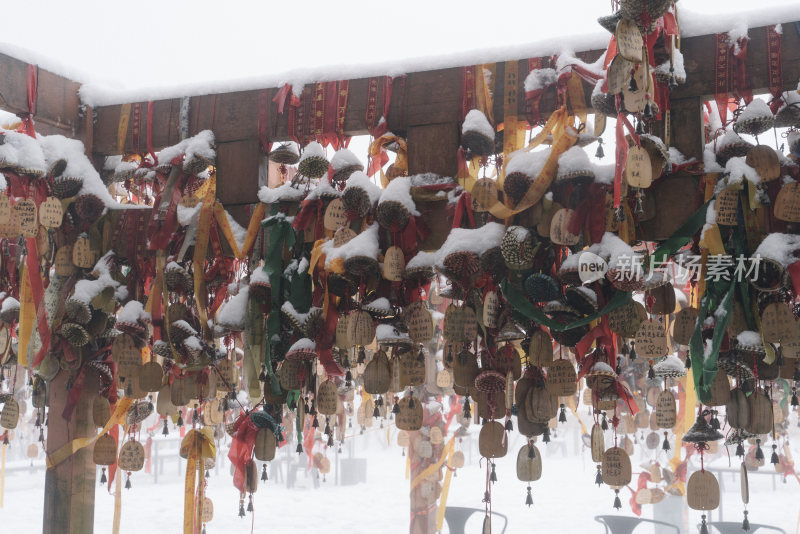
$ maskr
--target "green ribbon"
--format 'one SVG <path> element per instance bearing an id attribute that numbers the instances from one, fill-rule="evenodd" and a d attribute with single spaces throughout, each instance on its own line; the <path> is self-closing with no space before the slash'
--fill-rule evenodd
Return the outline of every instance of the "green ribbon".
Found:
<path id="1" fill-rule="evenodd" d="M 653 264 L 658 265 L 662 264 L 679 250 L 702 228 L 706 221 L 706 217 L 709 206 L 713 198 L 700 207 L 697 212 L 688 219 L 666 240 L 653 252 L 654 261 Z M 649 264 L 644 266 L 645 270 L 649 268 Z"/>
<path id="2" fill-rule="evenodd" d="M 718 362 L 719 350 L 729 322 L 733 305 L 736 284 L 735 280 L 729 281 L 721 280 L 709 282 L 701 299 L 698 317 L 690 342 L 690 355 L 695 387 L 699 399 L 705 403 L 709 401 L 711 396 L 710 390 L 718 370 Z M 703 326 L 706 319 L 711 313 L 716 319 L 710 350 L 706 353 L 702 337 Z"/>

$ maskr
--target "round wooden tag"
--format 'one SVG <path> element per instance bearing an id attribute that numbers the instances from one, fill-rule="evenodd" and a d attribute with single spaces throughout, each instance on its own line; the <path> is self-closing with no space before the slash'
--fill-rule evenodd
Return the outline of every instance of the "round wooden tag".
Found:
<path id="1" fill-rule="evenodd" d="M 531 443 L 521 446 L 517 456 L 516 471 L 518 480 L 525 482 L 531 482 L 539 480 L 542 474 L 542 463 L 541 454 L 536 446 Z"/>
<path id="2" fill-rule="evenodd" d="M 396 439 L 397 445 L 403 448 L 407 448 L 410 443 L 409 435 L 407 431 L 401 430 L 397 435 Z"/>
<path id="3" fill-rule="evenodd" d="M 633 66 L 632 63 L 620 55 L 616 55 L 611 62 L 607 71 L 608 85 L 608 94 L 616 95 L 622 92 L 629 82 L 630 71 Z"/>
<path id="4" fill-rule="evenodd" d="M 581 236 L 572 234 L 568 230 L 569 225 L 571 220 L 574 215 L 574 211 L 569 209 L 564 208 L 557 211 L 553 216 L 550 228 L 550 240 L 555 244 L 559 245 L 572 246 L 578 244 Z"/>
<path id="5" fill-rule="evenodd" d="M 342 200 L 339 198 L 335 198 L 329 202 L 324 215 L 323 224 L 325 229 L 333 231 L 347 224 L 347 215 Z"/>
<path id="6" fill-rule="evenodd" d="M 486 328 L 496 328 L 500 325 L 498 322 L 501 310 L 501 305 L 500 300 L 496 291 L 489 291 L 484 298 L 483 304 L 482 317 L 483 323 Z"/>
<path id="7" fill-rule="evenodd" d="M 646 447 L 651 450 L 655 450 L 657 448 L 661 445 L 661 438 L 659 434 L 655 432 L 650 432 L 647 436 L 645 442 Z M 655 412 L 653 415 L 655 416 Z"/>
<path id="8" fill-rule="evenodd" d="M 276 448 L 277 444 L 275 435 L 273 431 L 267 428 L 262 428 L 257 431 L 254 450 L 254 455 L 256 459 L 263 462 L 272 461 L 275 456 Z"/>
<path id="9" fill-rule="evenodd" d="M 609 326 L 612 331 L 626 338 L 631 338 L 635 337 L 641 325 L 647 318 L 647 314 L 644 306 L 640 303 L 632 300 L 612 311 L 608 314 L 609 322 Z"/>
<path id="10" fill-rule="evenodd" d="M 375 338 L 375 326 L 372 317 L 366 311 L 354 311 L 349 316 L 347 322 L 347 330 L 350 341 L 353 345 L 360 346 L 365 346 L 370 345 Z"/>
<path id="11" fill-rule="evenodd" d="M 88 238 L 85 235 L 77 238 L 72 249 L 72 262 L 76 267 L 89 269 L 94 267 L 97 260 L 97 255 L 92 249 Z"/>
<path id="12" fill-rule="evenodd" d="M 615 35 L 619 55 L 631 62 L 638 63 L 642 62 L 643 39 L 642 34 L 635 21 L 623 17 L 618 23 L 616 28 Z"/>
<path id="13" fill-rule="evenodd" d="M 249 458 L 245 465 L 245 478 L 244 489 L 246 493 L 256 493 L 258 488 L 259 475 L 258 471 L 258 467 L 255 461 Z"/>
<path id="14" fill-rule="evenodd" d="M 6 400 L 3 406 L 2 412 L 0 412 L 0 426 L 11 431 L 17 427 L 19 419 L 20 411 L 19 405 L 15 399 L 11 398 Z"/>
<path id="15" fill-rule="evenodd" d="M 36 444 L 32 443 L 30 444 L 29 444 L 26 450 L 26 456 L 30 459 L 36 459 L 38 456 L 39 452 L 39 448 Z"/>
<path id="16" fill-rule="evenodd" d="M 457 450 L 453 455 L 450 465 L 455 468 L 462 468 L 465 464 L 465 458 L 463 452 Z"/>
<path id="17" fill-rule="evenodd" d="M 636 334 L 636 340 L 635 348 L 638 355 L 646 359 L 656 359 L 665 356 L 669 351 L 667 339 L 664 327 L 660 322 L 653 320 L 645 320 L 642 324 Z"/>
<path id="18" fill-rule="evenodd" d="M 645 301 L 650 301 L 653 305 L 648 309 L 652 315 L 667 315 L 675 313 L 676 307 L 676 300 L 674 287 L 671 283 L 667 283 L 645 292 Z"/>
<path id="19" fill-rule="evenodd" d="M 75 269 L 72 259 L 72 251 L 73 247 L 70 245 L 64 245 L 56 251 L 54 262 L 55 271 L 58 276 L 66 277 L 70 276 L 74 273 Z"/>
<path id="20" fill-rule="evenodd" d="M 800 222 L 800 183 L 792 182 L 787 184 L 783 185 L 778 194 L 775 203 L 774 210 L 774 214 L 777 219 L 788 222 Z"/>
<path id="21" fill-rule="evenodd" d="M 214 509 L 213 502 L 209 497 L 205 497 L 203 501 L 201 517 L 201 523 L 207 523 L 213 520 L 214 514 Z"/>
<path id="22" fill-rule="evenodd" d="M 669 429 L 674 427 L 676 423 L 677 412 L 676 411 L 676 401 L 672 391 L 666 390 L 661 392 L 658 398 L 655 411 L 656 415 L 656 421 L 659 428 L 664 429 Z"/>
<path id="23" fill-rule="evenodd" d="M 107 398 L 99 394 L 93 401 L 92 410 L 93 424 L 99 428 L 103 428 L 111 417 L 110 404 Z"/>
<path id="24" fill-rule="evenodd" d="M 779 178 L 781 174 L 780 164 L 777 153 L 770 147 L 766 145 L 756 145 L 749 150 L 746 156 L 746 164 L 755 169 L 760 177 L 762 182 L 768 182 Z"/>
<path id="25" fill-rule="evenodd" d="M 558 399 L 549 394 L 545 388 L 537 387 L 533 387 L 528 392 L 526 399 L 527 416 L 534 422 L 545 423 L 558 414 Z"/>
<path id="26" fill-rule="evenodd" d="M 483 178 L 476 181 L 472 187 L 471 194 L 473 198 L 484 210 L 488 210 L 490 207 L 499 202 L 498 197 L 498 190 L 496 182 L 489 178 Z"/>
<path id="27" fill-rule="evenodd" d="M 474 381 L 480 371 L 475 354 L 467 350 L 463 350 L 455 356 L 453 364 L 453 370 L 454 384 L 463 387 L 471 387 L 474 383 Z"/>
<path id="28" fill-rule="evenodd" d="M 63 218 L 63 210 L 60 201 L 54 197 L 49 197 L 39 205 L 39 221 L 41 225 L 47 228 L 57 228 L 61 226 Z"/>
<path id="29" fill-rule="evenodd" d="M 155 361 L 151 361 L 143 365 L 139 373 L 139 385 L 141 389 L 147 392 L 156 392 L 161 389 L 164 375 L 161 365 Z M 211 376 L 216 376 L 212 374 Z"/>
<path id="30" fill-rule="evenodd" d="M 757 435 L 770 433 L 773 429 L 773 415 L 772 404 L 766 394 L 761 391 L 754 391 L 747 400 L 749 411 L 749 424 L 745 425 L 745 429 L 753 434 Z"/>
<path id="31" fill-rule="evenodd" d="M 710 399 L 706 404 L 713 407 L 724 406 L 729 402 L 731 392 L 730 389 L 730 383 L 727 376 L 724 372 L 717 372 L 710 388 Z"/>
<path id="32" fill-rule="evenodd" d="M 118 464 L 121 470 L 126 471 L 138 471 L 142 469 L 145 459 L 145 450 L 141 443 L 134 441 L 127 441 L 122 447 L 119 454 Z"/>
<path id="33" fill-rule="evenodd" d="M 335 384 L 332 380 L 326 380 L 320 384 L 316 396 L 316 400 L 315 402 L 317 411 L 324 415 L 335 415 L 337 411 L 338 395 L 338 390 Z"/>
<path id="34" fill-rule="evenodd" d="M 117 442 L 115 438 L 108 434 L 105 434 L 98 438 L 94 445 L 93 452 L 93 462 L 97 465 L 105 465 L 103 466 L 113 465 L 117 459 Z"/>
<path id="35" fill-rule="evenodd" d="M 623 97 L 624 109 L 630 113 L 643 113 L 647 100 L 646 95 L 648 94 L 647 89 L 646 69 L 643 64 L 639 64 L 635 70 L 633 75 L 636 81 L 637 87 L 637 91 L 631 91 L 629 85 L 626 84 L 623 88 Z M 653 86 L 651 74 L 649 87 Z"/>
<path id="36" fill-rule="evenodd" d="M 171 401 L 171 387 L 169 384 L 165 384 L 158 392 L 156 400 L 156 411 L 161 416 L 170 417 L 177 414 L 177 409 Z"/>
<path id="37" fill-rule="evenodd" d="M 355 232 L 351 229 L 345 226 L 342 226 L 336 230 L 333 239 L 333 246 L 337 248 L 344 245 L 356 237 Z"/>
<path id="38" fill-rule="evenodd" d="M 383 395 L 388 391 L 391 383 L 391 367 L 387 355 L 383 350 L 379 350 L 367 364 L 364 371 L 363 378 L 364 389 L 368 393 L 374 395 Z"/>
<path id="39" fill-rule="evenodd" d="M 423 408 L 420 400 L 411 396 L 402 398 L 398 403 L 399 411 L 395 418 L 396 425 L 398 429 L 409 431 L 419 430 L 422 426 L 423 418 Z"/>
<path id="40" fill-rule="evenodd" d="M 714 206 L 716 213 L 716 221 L 718 225 L 730 226 L 734 226 L 738 225 L 738 209 L 739 205 L 740 191 L 727 188 L 718 193 Z"/>
<path id="41" fill-rule="evenodd" d="M 596 423 L 592 426 L 591 433 L 591 451 L 592 461 L 598 463 L 603 461 L 605 450 L 605 440 L 601 425 Z"/>
<path id="42" fill-rule="evenodd" d="M 468 341 L 465 334 L 465 328 L 466 318 L 463 312 L 463 308 L 451 303 L 446 307 L 443 325 L 443 335 L 446 341 L 459 343 Z"/>
<path id="43" fill-rule="evenodd" d="M 464 335 L 467 341 L 472 341 L 476 339 L 478 334 L 477 318 L 474 310 L 470 306 L 465 306 L 462 310 L 462 315 L 464 322 Z"/>
<path id="44" fill-rule="evenodd" d="M 335 344 L 339 349 L 348 349 L 353 346 L 350 340 L 347 329 L 348 327 L 348 315 L 340 314 L 338 317 L 335 334 L 336 335 Z"/>
<path id="45" fill-rule="evenodd" d="M 689 345 L 689 343 L 694 331 L 698 316 L 698 311 L 694 308 L 688 307 L 682 309 L 676 316 L 672 328 L 672 337 L 675 342 L 682 345 Z"/>
<path id="46" fill-rule="evenodd" d="M 383 270 L 383 276 L 386 280 L 397 282 L 402 281 L 405 270 L 405 260 L 403 250 L 396 246 L 392 246 L 387 249 L 384 257 Z"/>
<path id="47" fill-rule="evenodd" d="M 554 397 L 570 396 L 575 394 L 577 387 L 577 375 L 574 367 L 570 360 L 564 359 L 558 359 L 547 366 L 547 373 L 546 388 L 548 393 Z"/>
<path id="48" fill-rule="evenodd" d="M 400 362 L 401 382 L 408 386 L 418 386 L 425 383 L 426 373 L 425 359 L 422 351 L 419 352 L 409 351 L 402 354 L 399 361 Z"/>
<path id="49" fill-rule="evenodd" d="M 726 406 L 726 415 L 729 425 L 734 428 L 743 429 L 749 425 L 750 409 L 746 395 L 743 390 L 738 388 L 731 391 L 729 400 Z"/>
<path id="50" fill-rule="evenodd" d="M 18 220 L 20 231 L 23 237 L 28 238 L 35 237 L 38 230 L 38 211 L 35 202 L 31 199 L 21 199 L 16 202 L 13 208 L 14 213 Z"/>
<path id="51" fill-rule="evenodd" d="M 632 478 L 632 471 L 631 462 L 629 456 L 623 448 L 619 447 L 614 447 L 604 451 L 601 470 L 604 483 L 611 486 L 624 486 L 630 483 Z"/>
<path id="52" fill-rule="evenodd" d="M 409 335 L 412 340 L 418 343 L 425 343 L 429 341 L 433 338 L 434 332 L 433 318 L 430 312 L 426 307 L 424 301 L 417 301 L 406 307 L 405 320 Z"/>
<path id="53" fill-rule="evenodd" d="M 432 426 L 430 430 L 430 442 L 434 445 L 439 445 L 443 443 L 444 437 L 440 428 L 436 426 Z"/>
<path id="54" fill-rule="evenodd" d="M 235 365 L 233 361 L 229 359 L 224 359 L 217 363 L 216 369 L 217 379 L 217 389 L 221 391 L 225 391 L 229 392 L 234 390 L 238 384 L 238 377 L 235 371 Z"/>
<path id="55" fill-rule="evenodd" d="M 440 388 L 445 389 L 452 388 L 454 383 L 452 371 L 448 369 L 443 369 L 438 371 L 436 379 L 436 385 Z"/>
<path id="56" fill-rule="evenodd" d="M 769 343 L 779 343 L 783 340 L 787 340 L 795 338 L 797 334 L 797 325 L 793 314 L 787 303 L 775 302 L 766 307 L 761 315 L 761 324 L 763 340 Z"/>
<path id="57" fill-rule="evenodd" d="M 540 366 L 546 366 L 554 361 L 553 342 L 550 334 L 543 330 L 537 329 L 532 335 L 529 343 L 528 352 L 528 361 Z"/>
<path id="58" fill-rule="evenodd" d="M 632 187 L 643 188 L 648 188 L 652 183 L 652 168 L 649 153 L 643 148 L 635 145 L 629 148 L 624 174 L 627 184 Z"/>
<path id="59" fill-rule="evenodd" d="M 505 429 L 502 423 L 495 421 L 488 421 L 481 429 L 479 435 L 479 451 L 481 455 L 486 458 L 500 458 L 506 456 L 508 441 L 505 435 Z"/>
<path id="60" fill-rule="evenodd" d="M 693 473 L 689 479 L 686 490 L 688 505 L 691 509 L 707 511 L 716 509 L 719 505 L 720 501 L 720 491 L 718 481 L 711 472 L 701 470 Z"/>

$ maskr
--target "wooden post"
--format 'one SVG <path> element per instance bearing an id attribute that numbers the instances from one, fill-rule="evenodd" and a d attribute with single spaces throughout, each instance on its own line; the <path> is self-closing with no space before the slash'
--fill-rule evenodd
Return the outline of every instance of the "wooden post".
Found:
<path id="1" fill-rule="evenodd" d="M 43 534 L 92 534 L 94 523 L 94 507 L 96 467 L 92 460 L 92 447 L 85 447 L 58 465 L 46 471 L 43 525 Z M 61 415 L 69 395 L 68 382 L 70 373 L 62 370 L 49 386 L 49 406 L 46 447 L 46 454 L 51 454 L 76 438 L 93 436 L 96 431 L 92 418 L 92 401 L 98 393 L 98 382 L 93 373 L 88 373 L 80 396 L 71 419 L 67 421 Z"/>
<path id="2" fill-rule="evenodd" d="M 699 161 L 703 161 L 703 152 L 705 143 L 703 113 L 703 98 L 688 98 L 690 99 L 671 100 L 671 145 L 680 150 L 682 154 L 688 158 L 694 157 Z"/>

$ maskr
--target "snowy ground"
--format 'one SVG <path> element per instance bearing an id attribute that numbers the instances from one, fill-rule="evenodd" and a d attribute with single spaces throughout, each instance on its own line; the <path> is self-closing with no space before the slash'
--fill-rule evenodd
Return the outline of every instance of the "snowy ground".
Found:
<path id="1" fill-rule="evenodd" d="M 288 466 L 299 463 L 293 447 L 282 449 L 273 463 L 269 483 L 261 484 L 254 498 L 255 512 L 253 532 L 307 532 L 398 533 L 408 532 L 408 482 L 405 478 L 405 459 L 396 443 L 396 429 L 390 429 L 388 446 L 386 429 L 371 428 L 363 435 L 356 434 L 343 448 L 338 459 L 367 458 L 366 483 L 337 487 L 336 450 L 327 452 L 333 466 L 324 483 L 313 471 L 305 472 L 304 463 L 298 471 L 294 488 L 287 489 Z M 497 460 L 498 481 L 492 489 L 494 510 L 509 517 L 508 533 L 602 533 L 604 528 L 593 520 L 599 514 L 631 515 L 628 490 L 621 492 L 623 508 L 619 513 L 612 508 L 613 492 L 608 488 L 594 485 L 595 466 L 580 441 L 578 426 L 572 418 L 548 446 L 538 443 L 544 462 L 542 479 L 533 484 L 534 507 L 525 507 L 526 485 L 515 478 L 515 454 L 526 441 L 515 432 L 512 436 L 507 457 Z M 178 460 L 174 439 L 163 444 L 164 469 L 155 483 L 153 474 L 137 473 L 132 476 L 132 490 L 123 490 L 121 534 L 149 532 L 177 533 L 181 531 L 183 502 L 183 461 Z M 28 460 L 9 460 L 5 486 L 5 501 L 0 513 L 0 532 L 41 532 L 44 471 L 41 456 L 32 469 Z M 774 524 L 794 534 L 800 510 L 800 486 L 793 478 L 784 485 L 778 477 L 751 474 L 750 522 Z M 249 531 L 252 517 L 238 518 L 238 496 L 232 484 L 228 461 L 221 461 L 209 478 L 208 495 L 215 504 L 215 518 L 207 525 L 208 534 Z M 460 445 L 466 456 L 466 466 L 458 470 L 451 486 L 448 505 L 481 508 L 486 474 L 477 452 L 476 428 L 471 428 L 476 437 L 466 438 Z M 723 520 L 741 521 L 742 515 L 738 476 L 725 475 L 723 498 Z M 99 486 L 96 493 L 95 533 L 111 532 L 114 498 Z M 467 533 L 480 532 L 482 514 L 477 513 L 467 525 Z M 638 465 L 649 458 L 637 451 L 633 459 L 635 484 Z M 692 511 L 687 525 L 696 525 L 700 515 Z M 653 518 L 653 506 L 644 506 L 643 517 Z M 496 518 L 493 533 L 501 532 L 503 520 Z M 637 529 L 637 534 L 653 533 L 652 527 Z M 727 457 L 713 463 L 727 468 Z M 771 473 L 771 466 L 761 469 Z M 694 526 L 687 532 L 697 532 Z"/>

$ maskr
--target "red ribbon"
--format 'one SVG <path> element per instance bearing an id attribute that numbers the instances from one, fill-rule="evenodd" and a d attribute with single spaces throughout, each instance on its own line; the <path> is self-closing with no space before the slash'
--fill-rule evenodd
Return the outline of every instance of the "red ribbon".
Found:
<path id="1" fill-rule="evenodd" d="M 780 107 L 781 102 L 783 82 L 782 69 L 782 35 L 776 31 L 776 26 L 768 26 L 766 34 L 767 42 L 767 56 L 769 71 L 769 86 L 770 92 L 773 96 L 770 106 L 773 112 L 776 113 Z"/>
<path id="2" fill-rule="evenodd" d="M 728 37 L 726 33 L 715 34 L 715 100 L 717 104 L 719 115 L 723 125 L 726 121 L 727 115 L 728 94 L 730 86 L 729 73 L 729 50 Z"/>
<path id="3" fill-rule="evenodd" d="M 464 66 L 461 70 L 462 77 L 461 84 L 461 98 L 460 121 L 464 120 L 468 112 L 476 107 L 476 66 Z"/>
<path id="4" fill-rule="evenodd" d="M 605 232 L 605 189 L 601 184 L 592 183 L 589 188 L 588 193 L 576 209 L 568 225 L 568 231 L 575 235 L 579 235 L 584 227 L 588 230 L 588 234 L 591 244 L 600 242 Z"/>
<path id="5" fill-rule="evenodd" d="M 238 416 L 233 425 L 233 437 L 229 451 L 228 457 L 234 467 L 234 474 L 233 481 L 234 485 L 240 492 L 244 493 L 245 489 L 246 469 L 246 464 L 251 458 L 253 451 L 258 430 L 252 421 L 249 416 L 249 412 L 244 412 Z"/>
<path id="6" fill-rule="evenodd" d="M 465 191 L 459 198 L 456 204 L 455 211 L 453 218 L 452 228 L 461 228 L 465 214 L 467 217 L 468 223 L 466 227 L 471 229 L 476 227 L 475 219 L 472 207 L 472 201 L 471 194 Z"/>
<path id="7" fill-rule="evenodd" d="M 33 118 L 36 111 L 36 106 L 38 74 L 37 67 L 29 64 L 27 67 L 27 77 L 26 81 L 27 89 L 27 98 L 28 114 L 22 117 L 22 122 L 17 131 L 28 135 L 34 138 L 36 137 Z"/>
<path id="8" fill-rule="evenodd" d="M 152 130 L 154 114 L 154 102 L 149 100 L 147 107 L 147 122 L 146 137 L 147 149 L 153 160 L 154 164 L 158 165 L 158 158 L 154 149 L 153 145 L 152 134 Z"/>

